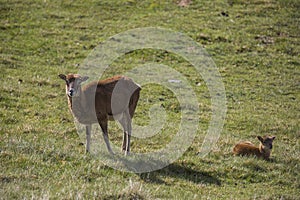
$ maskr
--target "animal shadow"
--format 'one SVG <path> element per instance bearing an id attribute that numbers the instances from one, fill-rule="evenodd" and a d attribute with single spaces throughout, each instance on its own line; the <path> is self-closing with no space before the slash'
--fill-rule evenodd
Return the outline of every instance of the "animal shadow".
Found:
<path id="1" fill-rule="evenodd" d="M 170 164 L 170 165 L 162 169 L 153 172 L 145 173 L 140 174 L 140 178 L 146 182 L 148 182 L 160 184 L 164 184 L 169 185 L 161 178 L 166 177 L 171 177 L 177 179 L 184 179 L 184 180 L 193 182 L 197 184 L 214 185 L 220 186 L 221 185 L 221 181 L 217 178 L 210 174 L 209 172 L 199 171 L 189 168 L 180 164 Z"/>

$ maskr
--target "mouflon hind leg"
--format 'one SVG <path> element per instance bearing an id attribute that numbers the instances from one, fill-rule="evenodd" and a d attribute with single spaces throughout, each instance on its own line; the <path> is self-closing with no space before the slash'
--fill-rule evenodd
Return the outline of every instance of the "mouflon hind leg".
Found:
<path id="1" fill-rule="evenodd" d="M 91 125 L 86 125 L 86 151 L 87 153 L 90 152 L 90 147 L 91 133 Z"/>
<path id="2" fill-rule="evenodd" d="M 132 127 L 131 123 L 132 123 L 131 117 L 129 113 L 129 112 L 128 108 L 125 112 L 125 119 L 127 127 L 126 136 L 126 142 L 125 155 L 129 155 L 130 153 L 130 143 L 131 137 Z"/>
<path id="3" fill-rule="evenodd" d="M 124 151 L 125 155 L 129 155 L 130 151 L 130 144 L 131 128 L 132 130 L 131 123 L 131 117 L 130 117 L 128 109 L 123 113 L 122 119 L 118 120 L 121 125 L 122 125 L 123 129 L 123 136 L 122 151 Z"/>

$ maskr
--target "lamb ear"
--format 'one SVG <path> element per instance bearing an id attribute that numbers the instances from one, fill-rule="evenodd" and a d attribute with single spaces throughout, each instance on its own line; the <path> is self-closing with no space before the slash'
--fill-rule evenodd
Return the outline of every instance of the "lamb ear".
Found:
<path id="1" fill-rule="evenodd" d="M 258 140 L 262 142 L 264 141 L 262 137 L 261 136 L 257 136 Z"/>
<path id="2" fill-rule="evenodd" d="M 62 79 L 66 81 L 66 75 L 62 74 L 57 75 Z"/>
<path id="3" fill-rule="evenodd" d="M 274 136 L 272 136 L 271 139 L 273 140 L 277 137 Z"/>

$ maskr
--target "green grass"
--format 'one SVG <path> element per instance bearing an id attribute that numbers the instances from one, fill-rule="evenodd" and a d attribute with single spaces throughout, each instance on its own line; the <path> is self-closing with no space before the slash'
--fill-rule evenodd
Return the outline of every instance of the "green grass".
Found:
<path id="1" fill-rule="evenodd" d="M 175 0 L 163 1 L 139 1 L 131 0 L 109 1 L 88 1 L 82 2 L 75 0 L 51 1 L 36 1 L 0 0 L 0 82 L 0 198 L 7 199 L 78 199 L 299 199 L 300 193 L 300 143 L 300 106 L 300 64 L 299 13 L 300 3 L 296 0 L 256 0 L 248 2 L 240 0 L 195 1 L 187 8 L 178 7 Z M 125 72 L 133 67 L 149 62 L 156 62 L 170 66 L 185 75 L 197 94 L 201 113 L 197 134 L 191 146 L 179 160 L 163 169 L 149 173 L 137 174 L 116 171 L 106 166 L 100 161 L 85 153 L 67 106 L 63 82 L 56 76 L 60 73 L 77 72 L 81 64 L 95 46 L 104 41 L 109 37 L 127 30 L 140 27 L 160 27 L 182 32 L 196 41 L 205 48 L 212 57 L 222 75 L 226 90 L 228 110 L 224 128 L 219 140 L 210 154 L 203 158 L 197 156 L 207 129 L 211 114 L 209 93 L 202 78 L 198 76 L 188 62 L 176 55 L 157 50 L 143 50 L 131 52 L 115 61 L 104 76 Z M 172 92 L 157 85 L 146 85 L 142 92 L 135 119 L 138 124 L 143 125 L 149 122 L 148 109 L 157 102 L 167 110 L 167 124 L 161 133 L 148 140 L 133 139 L 133 152 L 146 152 L 163 147 L 170 140 L 177 129 L 180 118 L 178 102 Z M 235 143 L 241 140 L 249 140 L 256 143 L 256 134 L 272 134 L 276 136 L 271 162 L 264 161 L 254 158 L 235 157 L 231 155 L 231 150 Z M 121 131 L 115 123 L 110 123 L 110 136 L 113 143 L 119 146 L 121 142 Z"/>

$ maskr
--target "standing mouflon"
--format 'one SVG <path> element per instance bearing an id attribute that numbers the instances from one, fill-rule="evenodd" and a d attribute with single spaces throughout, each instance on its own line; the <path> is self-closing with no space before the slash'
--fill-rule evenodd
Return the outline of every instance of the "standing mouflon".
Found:
<path id="1" fill-rule="evenodd" d="M 67 75 L 61 74 L 58 76 L 66 82 L 66 91 L 69 107 L 72 113 L 79 123 L 86 125 L 86 151 L 90 152 L 91 125 L 98 122 L 103 132 L 103 137 L 109 152 L 113 154 L 108 138 L 108 120 L 117 120 L 122 126 L 124 130 L 122 149 L 127 155 L 130 151 L 130 139 L 132 128 L 131 123 L 139 98 L 141 87 L 130 78 L 123 76 L 115 76 L 111 78 L 99 81 L 95 81 L 88 84 L 82 88 L 81 83 L 87 80 L 88 76 L 81 76 L 77 74 L 69 74 Z"/>

